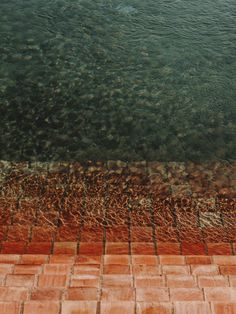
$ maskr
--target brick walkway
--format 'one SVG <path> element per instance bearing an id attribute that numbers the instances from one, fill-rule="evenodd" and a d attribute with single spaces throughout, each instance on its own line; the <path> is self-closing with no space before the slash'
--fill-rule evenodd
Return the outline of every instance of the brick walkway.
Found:
<path id="1" fill-rule="evenodd" d="M 124 163 L 118 162 L 78 164 L 80 163 L 13 163 L 1 162 L 0 170 L 0 314 L 53 313 L 112 314 L 193 313 L 236 314 L 236 163 L 208 163 L 204 164 L 182 163 Z"/>

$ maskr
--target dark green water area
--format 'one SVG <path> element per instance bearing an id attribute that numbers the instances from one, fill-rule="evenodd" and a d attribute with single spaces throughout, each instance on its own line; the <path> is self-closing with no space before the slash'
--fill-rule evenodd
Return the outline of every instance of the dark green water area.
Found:
<path id="1" fill-rule="evenodd" d="M 98 160 L 117 159 L 126 160 L 195 161 L 236 159 L 236 0 L 51 0 L 0 0 L 0 159 L 11 160 L 69 160 Z"/>

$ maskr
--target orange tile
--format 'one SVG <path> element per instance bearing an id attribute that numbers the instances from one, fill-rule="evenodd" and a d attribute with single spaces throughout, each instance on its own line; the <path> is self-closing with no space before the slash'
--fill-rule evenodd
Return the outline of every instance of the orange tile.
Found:
<path id="1" fill-rule="evenodd" d="M 63 301 L 62 303 L 62 307 L 61 314 L 76 314 L 74 313 L 83 314 L 96 314 L 97 306 L 97 302 L 95 301 Z"/>
<path id="2" fill-rule="evenodd" d="M 155 266 L 153 265 L 133 265 L 132 268 L 133 273 L 135 276 L 139 276 L 144 275 L 144 276 L 151 275 L 160 275 L 161 273 L 161 269 L 160 265 Z"/>
<path id="3" fill-rule="evenodd" d="M 186 263 L 185 258 L 184 256 L 176 255 L 161 255 L 159 256 L 160 264 L 171 265 L 184 265 Z"/>
<path id="4" fill-rule="evenodd" d="M 19 264 L 14 266 L 14 274 L 27 274 L 29 275 L 38 274 L 42 272 L 42 268 L 41 265 L 31 265 Z"/>
<path id="5" fill-rule="evenodd" d="M 223 275 L 236 275 L 236 265 L 230 265 L 226 266 L 220 266 L 220 273 Z"/>
<path id="6" fill-rule="evenodd" d="M 120 255 L 125 254 L 125 255 L 129 254 L 129 243 L 127 242 L 106 242 L 106 248 L 105 250 L 106 254 L 117 254 L 115 255 L 122 254 Z"/>
<path id="7" fill-rule="evenodd" d="M 157 256 L 153 255 L 132 255 L 132 264 L 135 265 L 143 265 L 141 264 L 148 265 L 152 265 L 154 266 L 158 264 L 158 260 Z"/>
<path id="8" fill-rule="evenodd" d="M 38 286 L 41 287 L 58 287 L 62 288 L 66 286 L 67 282 L 67 276 L 65 275 L 52 275 L 40 274 L 38 277 Z"/>
<path id="9" fill-rule="evenodd" d="M 80 242 L 79 245 L 79 254 L 82 255 L 102 255 L 103 253 L 103 243 L 101 242 L 96 243 L 88 242 Z"/>
<path id="10" fill-rule="evenodd" d="M 202 301 L 203 299 L 203 293 L 201 289 L 195 288 L 170 288 L 170 297 L 172 302 L 175 301 Z"/>
<path id="11" fill-rule="evenodd" d="M 183 242 L 182 245 L 182 254 L 185 255 L 202 255 L 206 254 L 206 249 L 204 244 L 202 243 L 189 243 Z"/>
<path id="12" fill-rule="evenodd" d="M 114 226 L 110 227 L 107 227 L 106 230 L 106 240 L 109 242 L 123 242 L 128 243 L 129 239 L 129 233 L 128 226 Z"/>
<path id="13" fill-rule="evenodd" d="M 100 281 L 100 277 L 95 275 L 86 275 L 83 274 L 79 275 L 72 275 L 71 278 L 70 286 L 73 287 L 99 287 Z"/>
<path id="14" fill-rule="evenodd" d="M 188 301 L 184 302 L 175 302 L 174 304 L 174 308 L 175 314 L 190 314 L 188 313 L 195 314 L 211 314 L 210 304 L 207 302 Z"/>
<path id="15" fill-rule="evenodd" d="M 99 276 L 101 272 L 100 265 L 98 264 L 90 264 L 92 265 L 86 264 L 78 264 L 74 266 L 73 270 L 73 274 L 76 275 L 95 275 Z"/>
<path id="16" fill-rule="evenodd" d="M 189 266 L 181 265 L 163 265 L 162 268 L 162 273 L 168 275 L 186 275 L 190 274 L 190 268 Z"/>
<path id="17" fill-rule="evenodd" d="M 18 274 L 10 274 L 6 276 L 6 286 L 10 286 L 27 287 L 31 287 L 34 285 L 35 281 L 35 275 L 31 275 L 23 274 L 24 275 Z"/>
<path id="18" fill-rule="evenodd" d="M 26 243 L 29 239 L 29 235 L 30 231 L 28 226 L 24 226 L 15 224 L 11 226 L 9 226 L 8 231 L 7 238 L 9 242 L 20 241 L 26 241 Z"/>
<path id="19" fill-rule="evenodd" d="M 207 243 L 208 253 L 210 255 L 231 255 L 232 253 L 231 249 L 231 245 L 228 243 Z"/>
<path id="20" fill-rule="evenodd" d="M 190 256 L 186 256 L 186 264 L 211 264 L 211 258 L 210 256 L 198 255 L 192 255 Z"/>
<path id="21" fill-rule="evenodd" d="M 150 242 L 132 242 L 131 245 L 131 253 L 134 255 L 150 255 L 155 254 L 155 252 L 154 243 Z"/>
<path id="22" fill-rule="evenodd" d="M 209 275 L 207 276 L 202 275 L 198 276 L 198 284 L 200 288 L 209 287 L 225 287 L 229 286 L 229 284 L 227 276 L 217 275 Z"/>
<path id="23" fill-rule="evenodd" d="M 236 265 L 236 256 L 213 256 L 213 261 L 215 264 L 222 265 Z"/>
<path id="24" fill-rule="evenodd" d="M 167 288 L 149 287 L 148 289 L 146 288 L 137 288 L 136 291 L 136 300 L 139 302 L 168 302 L 169 300 L 169 295 L 168 290 Z"/>
<path id="25" fill-rule="evenodd" d="M 137 302 L 137 314 L 172 314 L 172 304 L 168 302 L 161 303 L 157 302 Z"/>
<path id="26" fill-rule="evenodd" d="M 156 287 L 166 287 L 166 281 L 165 276 L 160 276 L 162 275 L 156 276 L 157 275 L 153 275 L 149 276 L 136 276 L 134 277 L 135 283 L 135 287 L 139 288 Z"/>
<path id="27" fill-rule="evenodd" d="M 0 264 L 14 264 L 18 263 L 21 257 L 20 255 L 10 254 L 0 254 Z"/>
<path id="28" fill-rule="evenodd" d="M 214 302 L 218 301 L 223 302 L 236 302 L 236 288 L 228 287 L 212 287 L 208 288 L 204 288 L 205 299 L 208 301 Z"/>
<path id="29" fill-rule="evenodd" d="M 0 301 L 0 313 L 5 314 L 5 313 L 8 314 L 20 314 L 21 307 L 19 306 L 22 305 L 18 302 L 4 302 Z"/>
<path id="30" fill-rule="evenodd" d="M 131 241 L 134 242 L 152 242 L 153 238 L 153 232 L 151 227 L 131 227 L 131 231 L 130 229 L 131 235 Z"/>
<path id="31" fill-rule="evenodd" d="M 49 263 L 56 264 L 62 263 L 63 264 L 74 264 L 75 260 L 75 256 L 73 255 L 66 255 L 63 254 L 59 255 L 51 255 L 50 258 Z"/>
<path id="32" fill-rule="evenodd" d="M 29 254 L 25 254 L 21 256 L 21 258 L 20 263 L 23 264 L 36 265 L 40 265 L 48 262 L 49 257 L 48 255 L 36 254 L 38 255 Z"/>
<path id="33" fill-rule="evenodd" d="M 103 274 L 128 274 L 126 275 L 130 274 L 130 266 L 126 265 L 120 265 L 114 264 L 116 265 L 110 264 L 108 265 L 104 265 L 103 270 Z"/>
<path id="34" fill-rule="evenodd" d="M 109 288 L 104 288 L 102 289 L 101 298 L 102 301 L 107 301 L 111 302 L 116 301 L 134 301 L 135 299 L 135 293 L 134 288 L 126 287 L 119 287 L 117 288 L 111 287 Z"/>
<path id="35" fill-rule="evenodd" d="M 157 251 L 158 255 L 176 255 L 180 254 L 180 243 L 162 242 L 157 242 Z"/>
<path id="36" fill-rule="evenodd" d="M 83 242 L 101 242 L 103 241 L 104 233 L 104 228 L 98 227 L 83 227 L 80 231 L 80 241 Z"/>
<path id="37" fill-rule="evenodd" d="M 27 288 L 19 287 L 0 287 L 0 301 L 23 301 L 28 299 L 29 295 L 29 291 Z"/>
<path id="38" fill-rule="evenodd" d="M 130 263 L 129 255 L 104 255 L 104 265 L 108 265 L 112 264 L 115 265 L 129 265 Z"/>
<path id="39" fill-rule="evenodd" d="M 33 314 L 31 313 L 38 314 L 48 313 L 53 314 L 59 314 L 60 310 L 60 306 L 59 302 L 51 301 L 28 301 L 24 303 L 24 309 L 23 314 Z"/>
<path id="40" fill-rule="evenodd" d="M 0 264 L 0 275 L 8 274 L 12 274 L 13 272 L 13 265 L 9 264 Z"/>
<path id="41" fill-rule="evenodd" d="M 26 250 L 26 242 L 9 242 L 5 241 L 3 242 L 2 243 L 2 248 L 1 253 L 6 254 L 24 254 Z"/>
<path id="42" fill-rule="evenodd" d="M 47 300 L 49 301 L 54 300 L 60 300 L 62 295 L 62 291 L 61 289 L 51 288 L 34 288 L 31 292 L 30 300 Z"/>
<path id="43" fill-rule="evenodd" d="M 101 302 L 101 309 L 100 313 L 105 314 L 134 314 L 135 312 L 135 304 L 134 302 L 124 301 L 121 301 L 117 302 Z M 88 314 L 90 314 L 89 312 Z"/>
<path id="44" fill-rule="evenodd" d="M 219 269 L 218 265 L 191 265 L 191 273 L 194 275 L 219 275 Z"/>
<path id="45" fill-rule="evenodd" d="M 98 289 L 93 287 L 72 287 L 74 288 L 70 288 L 66 291 L 65 300 L 75 300 L 86 301 L 91 300 L 96 301 L 98 298 Z"/>
<path id="46" fill-rule="evenodd" d="M 195 279 L 195 277 L 188 275 L 167 275 L 166 278 L 167 283 L 167 287 L 172 288 L 192 288 L 197 287 L 197 283 Z"/>
<path id="47" fill-rule="evenodd" d="M 212 302 L 211 305 L 212 310 L 212 314 L 235 314 L 236 312 L 236 302 L 232 303 L 230 303 L 226 301 L 221 301 L 223 302 Z"/>
<path id="48" fill-rule="evenodd" d="M 236 288 L 236 275 L 234 276 L 229 275 L 229 278 L 230 286 Z"/>
<path id="49" fill-rule="evenodd" d="M 33 242 L 29 243 L 26 249 L 26 253 L 29 254 L 50 254 L 52 250 L 52 242 Z"/>
<path id="50" fill-rule="evenodd" d="M 45 264 L 43 268 L 43 273 L 46 274 L 63 275 L 69 274 L 71 272 L 72 266 L 73 265 L 61 264 Z"/>
<path id="51" fill-rule="evenodd" d="M 75 262 L 77 264 L 101 264 L 101 256 L 84 255 L 80 255 L 76 257 Z"/>
<path id="52" fill-rule="evenodd" d="M 103 287 L 129 287 L 133 286 L 133 279 L 131 275 L 104 275 L 102 276 L 102 280 L 101 282 Z"/>
<path id="53" fill-rule="evenodd" d="M 77 252 L 77 242 L 54 242 L 54 246 L 53 250 L 54 254 L 64 254 L 75 255 Z"/>

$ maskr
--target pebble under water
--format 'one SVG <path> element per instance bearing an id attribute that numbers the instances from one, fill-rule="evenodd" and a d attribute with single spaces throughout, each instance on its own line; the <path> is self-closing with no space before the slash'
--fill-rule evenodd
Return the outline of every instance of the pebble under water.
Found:
<path id="1" fill-rule="evenodd" d="M 11 160 L 109 160 L 107 159 L 178 161 L 227 160 L 236 158 L 236 2 L 231 0 L 48 0 L 0 0 L 0 114 L 1 120 L 0 159 Z"/>

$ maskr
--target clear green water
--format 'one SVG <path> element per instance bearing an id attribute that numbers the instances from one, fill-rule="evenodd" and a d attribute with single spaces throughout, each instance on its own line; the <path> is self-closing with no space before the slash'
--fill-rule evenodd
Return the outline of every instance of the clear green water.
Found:
<path id="1" fill-rule="evenodd" d="M 136 160 L 140 159 L 173 161 L 186 160 L 236 159 L 236 0 L 114 0 L 0 0 L 0 113 L 1 119 L 0 158 L 11 160 L 29 159 L 52 160 L 113 159 Z"/>

